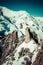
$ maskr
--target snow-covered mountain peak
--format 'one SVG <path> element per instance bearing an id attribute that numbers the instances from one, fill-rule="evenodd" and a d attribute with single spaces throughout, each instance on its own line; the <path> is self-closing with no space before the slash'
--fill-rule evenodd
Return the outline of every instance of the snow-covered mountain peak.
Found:
<path id="1" fill-rule="evenodd" d="M 25 11 L 22 10 L 18 11 L 13 11 L 5 7 L 0 6 L 0 8 L 5 16 L 11 17 L 18 16 L 20 16 L 18 17 L 25 15 L 23 16 L 29 15 L 30 17 L 30 14 Z"/>
<path id="2" fill-rule="evenodd" d="M 18 32 L 19 37 L 23 35 L 25 35 L 25 28 L 28 27 L 29 27 L 31 31 L 36 33 L 38 36 L 38 38 L 43 38 L 42 33 L 43 35 L 43 24 L 38 20 L 34 17 L 30 15 L 30 14 L 25 11 L 20 10 L 22 11 L 13 11 L 5 7 L 2 7 L 1 5 L 0 10 L 0 16 L 1 14 L 0 19 L 0 31 L 5 30 L 5 34 L 11 33 L 12 32 L 16 29 Z M 40 35 L 40 33 L 41 33 L 41 34 Z M 1 35 L 1 34 L 0 33 L 0 35 Z"/>
<path id="3" fill-rule="evenodd" d="M 4 50 L 3 54 L 5 54 L 3 56 L 5 57 L 1 58 L 1 60 L 2 58 L 1 63 L 4 63 L 1 65 L 12 65 L 10 64 L 15 65 L 34 65 L 30 63 L 32 62 L 33 63 L 34 62 L 39 49 L 42 47 L 40 46 L 38 46 L 38 44 L 41 38 L 42 41 L 43 37 L 43 21 L 42 23 L 39 19 L 41 18 L 38 19 L 35 17 L 31 15 L 25 11 L 20 10 L 22 11 L 13 11 L 5 7 L 0 6 L 0 39 L 2 35 L 2 38 L 4 35 L 4 38 L 0 40 L 3 42 L 1 42 L 3 45 L 3 52 Z M 5 60 L 5 63 L 2 62 Z M 42 48 L 43 50 L 43 47 Z"/>

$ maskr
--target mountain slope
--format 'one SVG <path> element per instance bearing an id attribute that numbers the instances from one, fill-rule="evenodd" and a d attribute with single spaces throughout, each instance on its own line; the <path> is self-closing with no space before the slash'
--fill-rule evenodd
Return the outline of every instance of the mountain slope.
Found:
<path id="1" fill-rule="evenodd" d="M 13 11 L 9 9 L 8 9 L 5 7 L 0 6 L 0 36 L 7 35 L 7 36 L 2 39 L 2 42 L 4 47 L 3 47 L 5 51 L 3 51 L 7 53 L 4 54 L 3 60 L 0 62 L 3 62 L 3 65 L 15 65 L 13 64 L 18 65 L 32 65 L 30 64 L 34 62 L 37 55 L 39 49 L 37 48 L 41 48 L 37 45 L 39 44 L 35 44 L 37 43 L 33 40 L 35 39 L 30 39 L 30 40 L 27 44 L 25 40 L 23 40 L 23 39 L 25 35 L 26 32 L 27 34 L 27 30 L 25 33 L 25 29 L 28 28 L 29 28 L 31 32 L 35 32 L 36 33 L 35 37 L 37 35 L 39 43 L 41 38 L 42 40 L 43 38 L 43 23 L 40 22 L 42 21 L 40 21 L 35 17 L 31 15 L 25 11 Z M 16 31 L 17 31 L 19 39 L 19 41 L 20 42 L 16 43 L 17 41 L 16 36 Z M 5 55 L 8 54 L 7 56 Z M 13 58 L 13 62 L 12 60 Z M 4 62 L 5 60 L 5 64 Z M 9 34 L 10 33 L 12 34 Z M 15 41 L 16 39 L 16 42 Z"/>
<path id="2" fill-rule="evenodd" d="M 25 35 L 25 28 L 28 27 L 30 28 L 30 30 L 35 32 L 38 36 L 38 38 L 39 38 L 43 39 L 43 35 L 42 37 L 43 31 L 43 25 L 42 27 L 41 22 L 38 21 L 40 20 L 38 20 L 34 17 L 30 15 L 30 14 L 25 11 L 13 11 L 9 9 L 8 9 L 5 7 L 0 6 L 0 32 L 3 30 L 5 30 L 5 35 L 12 32 L 12 31 L 16 29 L 18 32 L 19 37 L 22 37 L 20 36 Z M 40 35 L 40 33 L 41 33 L 41 34 Z M 0 33 L 0 35 L 1 35 L 1 34 Z"/>

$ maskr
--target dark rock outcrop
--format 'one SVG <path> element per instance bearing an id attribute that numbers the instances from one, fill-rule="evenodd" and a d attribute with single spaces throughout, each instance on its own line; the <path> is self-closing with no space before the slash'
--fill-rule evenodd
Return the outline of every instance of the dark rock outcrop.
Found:
<path id="1" fill-rule="evenodd" d="M 38 53 L 36 59 L 33 64 L 34 65 L 43 65 L 43 45 L 42 43 L 41 48 Z"/>
<path id="2" fill-rule="evenodd" d="M 12 55 L 14 50 L 15 50 L 16 47 L 17 47 L 18 42 L 20 41 L 18 40 L 18 32 L 16 30 L 4 37 L 1 41 L 2 44 L 2 47 L 3 47 L 3 53 L 2 53 L 1 47 L 0 47 L 0 52 L 1 52 L 0 55 L 2 55 L 2 57 L 1 57 L 2 60 L 0 60 L 0 65 L 2 63 L 5 61 L 5 59 L 8 55 Z M 2 53 L 2 54 L 1 53 Z M 12 57 L 12 56 L 11 56 Z"/>
<path id="3" fill-rule="evenodd" d="M 2 44 L 0 42 L 0 59 L 1 59 L 3 51 Z"/>
<path id="4" fill-rule="evenodd" d="M 35 39 L 33 40 L 37 43 L 39 43 L 38 40 L 37 34 L 35 32 L 31 32 L 31 30 L 27 27 L 29 35 L 30 35 L 30 39 Z M 27 36 L 28 36 L 28 35 L 27 34 Z"/>

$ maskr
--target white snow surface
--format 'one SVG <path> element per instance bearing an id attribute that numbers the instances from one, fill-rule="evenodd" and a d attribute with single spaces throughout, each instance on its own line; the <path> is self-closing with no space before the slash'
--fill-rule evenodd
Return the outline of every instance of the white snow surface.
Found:
<path id="1" fill-rule="evenodd" d="M 40 41 L 40 38 L 43 39 L 43 22 L 42 23 L 37 19 L 38 17 L 37 18 L 33 16 L 30 15 L 29 13 L 27 13 L 27 12 L 22 10 L 21 11 L 13 11 L 5 7 L 0 6 L 0 9 L 2 9 L 2 12 L 3 12 L 3 16 L 2 15 L 0 16 L 0 20 L 1 22 L 0 22 L 0 31 L 5 30 L 5 35 L 13 32 L 12 31 L 14 31 L 15 29 L 18 31 L 18 35 L 19 35 L 19 37 L 22 36 L 23 33 L 25 35 L 25 29 L 26 27 L 29 27 L 31 31 L 34 31 L 37 34 Z M 20 28 L 20 25 L 22 23 L 23 28 Z M 43 18 L 39 17 L 39 20 L 40 18 L 43 20 Z M 39 28 L 37 29 L 37 28 Z M 4 25 L 5 24 L 5 25 Z M 34 25 L 34 26 L 33 25 Z M 39 29 L 39 30 L 38 30 Z"/>

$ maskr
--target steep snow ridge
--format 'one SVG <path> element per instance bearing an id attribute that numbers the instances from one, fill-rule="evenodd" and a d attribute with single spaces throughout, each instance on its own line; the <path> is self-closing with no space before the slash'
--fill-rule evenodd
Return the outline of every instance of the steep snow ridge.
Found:
<path id="1" fill-rule="evenodd" d="M 7 7 L 2 7 L 3 14 L 8 17 L 13 17 L 14 15 L 15 14 L 17 13 L 12 11 L 11 10 L 6 8 Z"/>
<path id="2" fill-rule="evenodd" d="M 25 17 L 27 13 L 29 15 L 31 14 L 29 14 L 25 11 L 20 10 L 22 11 L 13 11 L 5 7 L 1 7 L 0 8 L 2 8 L 3 14 L 8 17 L 12 17 L 16 16 L 17 17 L 22 17 L 20 16 Z"/>

